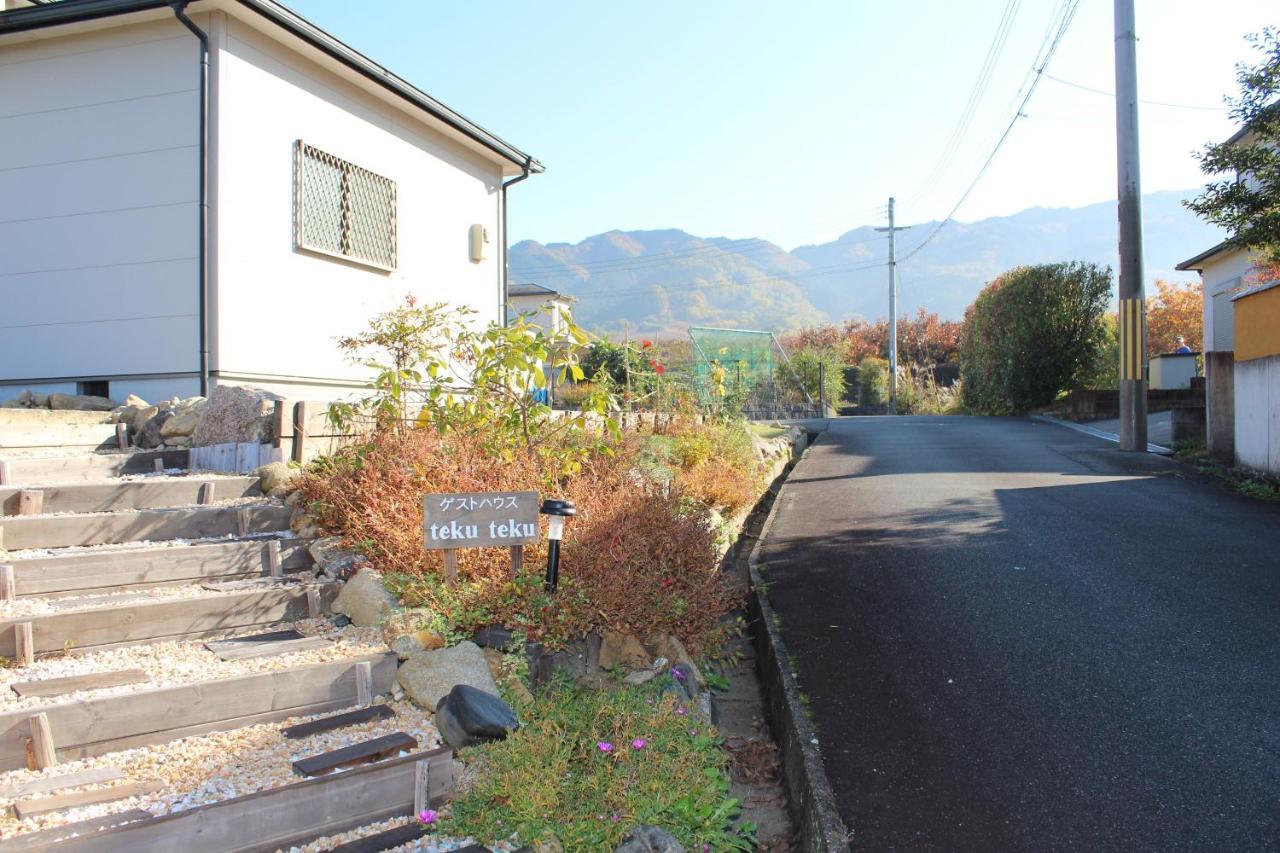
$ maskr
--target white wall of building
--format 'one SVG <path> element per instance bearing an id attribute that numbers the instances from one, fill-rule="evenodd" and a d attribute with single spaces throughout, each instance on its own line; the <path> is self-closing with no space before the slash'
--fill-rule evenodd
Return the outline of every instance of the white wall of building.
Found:
<path id="1" fill-rule="evenodd" d="M 197 371 L 197 122 L 198 42 L 174 20 L 160 22 L 108 28 L 61 38 L 6 42 L 0 49 L 0 295 L 0 400 L 14 396 L 24 388 L 75 392 L 75 379 Z"/>
<path id="2" fill-rule="evenodd" d="M 1280 475 L 1280 355 L 1234 363 L 1235 432 L 1235 450 L 1238 463 L 1247 467 Z"/>
<path id="3" fill-rule="evenodd" d="M 500 319 L 500 166 L 451 141 L 406 113 L 368 94 L 234 17 L 215 14 L 216 163 L 214 199 L 216 214 L 216 314 L 214 370 L 222 382 L 251 382 L 293 397 L 337 396 L 341 386 L 331 382 L 359 383 L 368 372 L 345 363 L 334 342 L 337 336 L 359 332 L 370 315 L 395 305 L 410 291 L 423 302 L 445 301 L 475 308 L 481 323 Z M 397 182 L 398 266 L 390 273 L 294 248 L 294 146 L 298 139 Z M 477 223 L 487 227 L 492 238 L 487 259 L 475 264 L 469 257 L 468 228 Z"/>
<path id="4" fill-rule="evenodd" d="M 1201 272 L 1203 291 L 1204 351 L 1232 351 L 1234 347 L 1234 309 L 1231 299 L 1243 284 L 1244 278 L 1251 270 L 1249 253 L 1243 250 L 1232 250 L 1219 253 L 1206 261 Z"/>

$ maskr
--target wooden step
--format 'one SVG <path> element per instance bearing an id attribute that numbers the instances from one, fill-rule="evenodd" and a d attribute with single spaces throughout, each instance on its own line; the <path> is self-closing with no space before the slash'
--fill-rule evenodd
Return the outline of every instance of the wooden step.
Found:
<path id="1" fill-rule="evenodd" d="M 427 833 L 427 827 L 416 822 L 400 826 L 342 844 L 331 849 L 328 853 L 379 853 L 402 846 L 421 837 Z"/>
<path id="2" fill-rule="evenodd" d="M 6 457 L 0 450 L 0 460 L 6 473 L 6 480 L 0 485 L 13 486 L 79 482 L 104 479 L 132 474 L 154 473 L 157 460 L 163 469 L 188 468 L 188 451 L 184 449 L 110 453 L 85 453 L 74 455 L 39 457 Z"/>
<path id="3" fill-rule="evenodd" d="M 83 690 L 93 690 L 146 682 L 150 679 L 146 672 L 139 669 L 130 669 L 119 671 L 89 674 L 22 682 L 11 683 L 10 687 L 19 697 L 47 697 L 63 695 Z"/>
<path id="4" fill-rule="evenodd" d="M 158 477 L 132 481 L 51 485 L 38 488 L 0 487 L 0 515 L 14 516 L 20 513 L 20 494 L 37 490 L 41 494 L 42 512 L 47 513 L 85 513 L 188 506 L 202 502 L 202 487 L 206 484 L 212 485 L 212 500 L 203 502 L 221 501 L 261 495 L 258 477 L 203 478 L 196 476 Z"/>
<path id="5" fill-rule="evenodd" d="M 296 760 L 292 764 L 295 772 L 304 777 L 320 776 L 334 771 L 377 761 L 416 749 L 418 745 L 417 739 L 404 732 L 394 732 L 337 749 Z"/>
<path id="6" fill-rule="evenodd" d="M 0 770 L 27 767 L 27 741 L 31 736 L 31 719 L 38 709 L 47 717 L 59 760 L 70 761 L 134 747 L 166 742 L 189 736 L 341 710 L 357 704 L 357 664 L 369 662 L 373 694 L 389 692 L 394 684 L 398 659 L 393 651 L 379 654 L 170 687 L 163 687 L 81 701 L 63 701 L 33 709 L 21 709 L 0 713 Z"/>
<path id="7" fill-rule="evenodd" d="M 34 653 L 124 645 L 183 638 L 196 639 L 227 631 L 308 617 L 308 589 L 318 591 L 320 607 L 326 607 L 337 595 L 338 583 L 295 583 L 270 590 L 183 598 L 157 598 L 150 602 L 103 606 L 0 620 L 0 656 L 16 658 L 18 625 L 30 623 Z"/>
<path id="8" fill-rule="evenodd" d="M 104 423 L 63 423 L 51 418 L 42 422 L 20 423 L 0 423 L 0 449 L 68 448 L 99 449 L 109 449 L 119 447 L 117 436 L 116 424 L 110 422 L 109 412 L 102 415 Z"/>
<path id="9" fill-rule="evenodd" d="M 283 539 L 220 542 L 161 548 L 116 549 L 58 556 L 12 560 L 17 597 L 47 596 L 121 590 L 127 588 L 202 582 L 211 579 L 228 579 L 270 574 L 270 544 L 275 541 L 279 549 L 282 572 L 286 574 L 309 569 L 314 565 L 308 547 L 311 540 Z"/>
<path id="10" fill-rule="evenodd" d="M 377 719 L 393 718 L 396 714 L 390 706 L 379 704 L 317 719 L 285 728 L 281 732 L 286 739 L 298 739 L 319 733 L 362 723 Z"/>
<path id="11" fill-rule="evenodd" d="M 25 851 L 44 851 L 71 839 L 88 839 L 97 833 L 153 818 L 153 814 L 141 809 L 131 809 L 125 811 L 23 834 L 8 840 L 0 841 L 0 850 L 4 853 L 25 853 Z"/>
<path id="12" fill-rule="evenodd" d="M 337 774 L 307 780 L 227 800 L 180 811 L 73 838 L 60 834 L 59 853 L 119 853 L 123 851 L 179 850 L 183 853 L 225 853 L 229 851 L 273 851 L 302 845 L 312 840 L 392 818 L 413 814 L 417 766 L 424 761 L 428 764 L 426 802 L 433 809 L 444 805 L 453 790 L 451 749 L 437 749 L 360 767 Z M 29 845 L 24 835 L 0 843 L 0 853 L 13 853 L 44 848 Z"/>
<path id="13" fill-rule="evenodd" d="M 294 652 L 323 648 L 333 645 L 331 641 L 321 637 L 309 637 L 297 636 L 291 637 L 249 642 L 242 638 L 226 641 L 212 641 L 205 644 L 206 649 L 214 653 L 222 660 L 239 660 L 287 654 Z"/>
<path id="14" fill-rule="evenodd" d="M 194 539 L 276 532 L 289 529 L 291 508 L 267 504 L 230 505 L 196 508 L 136 510 L 110 513 L 4 517 L 0 522 L 3 533 L 3 547 L 11 551 L 32 548 L 51 548 L 119 543 L 145 540 Z"/>
<path id="15" fill-rule="evenodd" d="M 161 783 L 152 781 L 127 783 L 106 788 L 20 799 L 13 806 L 20 820 L 30 816 L 64 809 L 113 801 L 159 791 L 164 787 Z"/>

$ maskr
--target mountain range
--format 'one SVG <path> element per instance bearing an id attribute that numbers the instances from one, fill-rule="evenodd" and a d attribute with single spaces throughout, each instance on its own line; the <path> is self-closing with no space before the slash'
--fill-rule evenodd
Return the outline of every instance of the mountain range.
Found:
<path id="1" fill-rule="evenodd" d="M 805 326 L 857 317 L 868 319 L 887 316 L 887 235 L 865 225 L 824 244 L 798 246 L 789 252 L 766 240 L 694 236 L 678 229 L 604 232 L 575 244 L 522 241 L 508 253 L 512 282 L 534 282 L 576 298 L 575 320 L 593 331 L 639 335 L 682 335 L 689 325 L 785 331 Z M 919 306 L 948 319 L 959 319 L 982 287 L 1002 271 L 1025 264 L 1080 260 L 1116 267 L 1116 205 L 1110 201 L 1077 208 L 1035 208 L 971 223 L 951 222 L 936 232 L 938 222 L 920 223 L 898 234 L 899 314 L 913 314 Z M 1148 279 L 1193 277 L 1174 270 L 1175 264 L 1217 243 L 1223 235 L 1180 204 L 1198 190 L 1156 192 L 1143 197 L 1145 269 Z"/>

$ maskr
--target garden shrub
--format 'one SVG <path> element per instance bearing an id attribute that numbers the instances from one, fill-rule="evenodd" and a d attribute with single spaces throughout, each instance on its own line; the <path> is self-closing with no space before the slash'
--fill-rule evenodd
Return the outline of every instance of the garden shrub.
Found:
<path id="1" fill-rule="evenodd" d="M 816 404 L 822 398 L 831 406 L 840 406 L 846 391 L 844 380 L 844 363 L 840 352 L 836 347 L 806 346 L 791 354 L 790 366 L 804 390 Z"/>
<path id="2" fill-rule="evenodd" d="M 723 635 L 717 620 L 737 604 L 716 564 L 715 537 L 697 500 L 678 482 L 663 485 L 637 475 L 640 439 L 632 436 L 585 456 L 571 475 L 549 471 L 539 453 L 515 451 L 497 459 L 488 452 L 484 434 L 417 430 L 380 433 L 317 464 L 301 479 L 300 488 L 323 529 L 339 532 L 392 579 L 393 588 L 408 604 L 431 608 L 460 634 L 495 620 L 526 629 L 531 636 L 556 646 L 593 628 L 675 633 L 692 649 L 715 651 Z M 464 549 L 457 552 L 460 583 L 450 588 L 443 583 L 441 554 L 423 549 L 421 496 L 428 493 L 524 490 L 574 499 L 579 512 L 566 526 L 559 593 L 552 598 L 542 593 L 540 568 L 546 560 L 546 539 L 526 548 L 526 575 L 512 579 L 506 549 Z"/>
<path id="3" fill-rule="evenodd" d="M 1107 336 L 1103 320 L 1111 298 L 1111 270 L 1091 263 L 1072 262 L 1020 267 L 1003 274 L 984 288 L 967 311 L 961 343 L 961 371 L 966 405 L 980 414 L 997 415 L 1018 414 L 1052 402 L 1061 391 L 1076 386 L 1096 365 Z"/>
<path id="4" fill-rule="evenodd" d="M 646 688 L 602 691 L 576 687 L 560 681 L 522 713 L 522 726 L 505 740 L 463 751 L 463 758 L 483 768 L 474 785 L 458 795 L 439 830 L 456 837 L 535 844 L 554 835 L 565 850 L 606 851 L 615 849 L 635 824 L 657 825 L 672 833 L 687 851 L 755 850 L 753 825 L 733 825 L 741 805 L 728 795 L 727 756 L 713 727 L 683 710 L 655 684 Z"/>
<path id="5" fill-rule="evenodd" d="M 860 407 L 869 408 L 879 408 L 887 405 L 888 399 L 888 376 L 889 366 L 887 360 L 870 356 L 863 359 L 859 364 L 859 380 L 858 403 Z"/>

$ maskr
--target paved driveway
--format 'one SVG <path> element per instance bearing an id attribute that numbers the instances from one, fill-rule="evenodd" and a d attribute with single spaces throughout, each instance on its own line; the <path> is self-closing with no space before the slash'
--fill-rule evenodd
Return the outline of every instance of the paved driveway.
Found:
<path id="1" fill-rule="evenodd" d="M 770 595 L 811 705 L 839 806 L 860 850 L 1255 850 L 1280 848 L 1280 507 L 1239 497 L 1166 459 L 1120 452 L 1113 444 L 1048 423 L 1012 419 L 904 418 L 835 419 L 788 479 L 763 554 Z"/>

